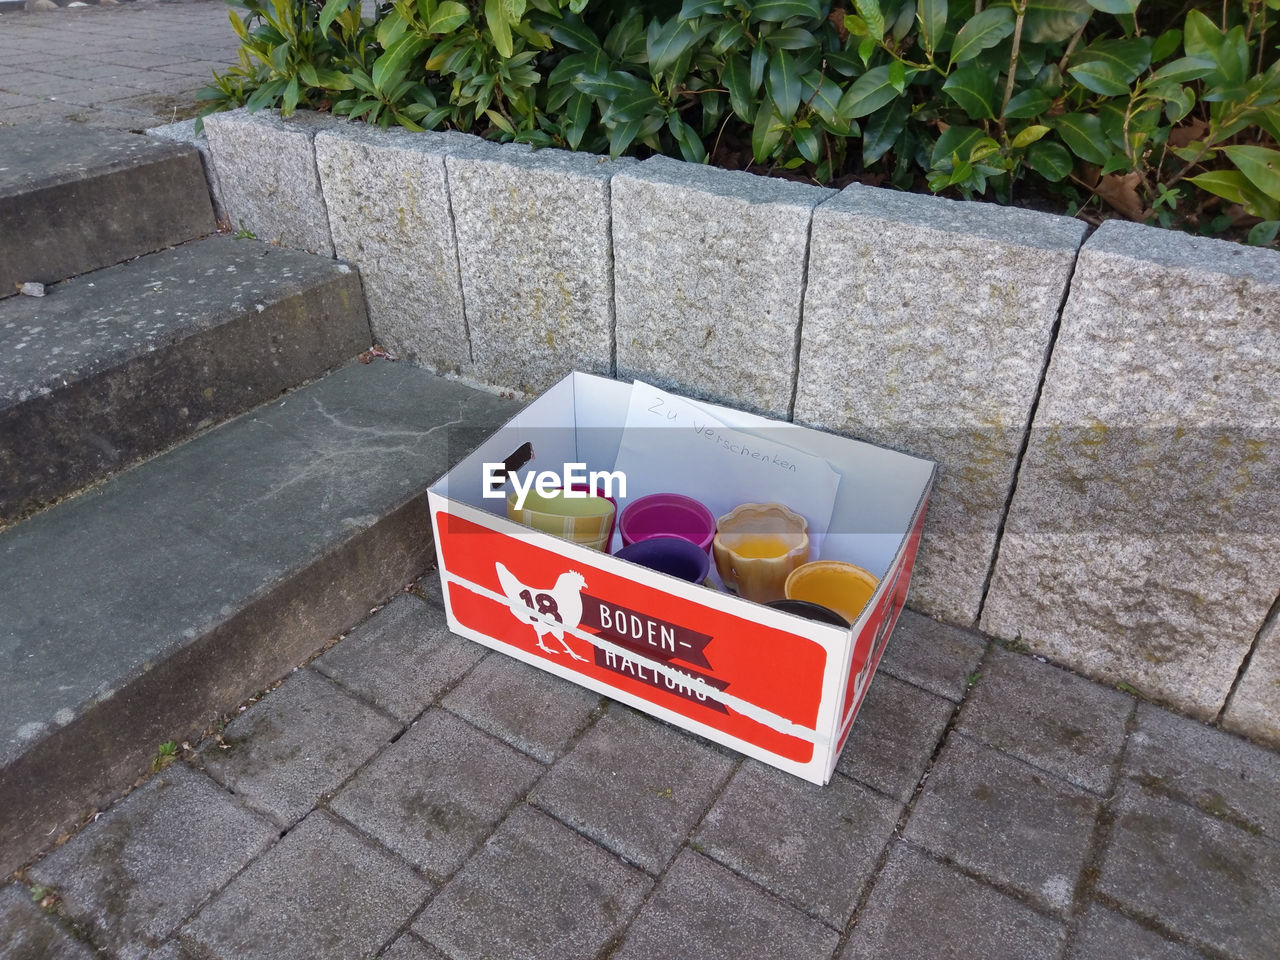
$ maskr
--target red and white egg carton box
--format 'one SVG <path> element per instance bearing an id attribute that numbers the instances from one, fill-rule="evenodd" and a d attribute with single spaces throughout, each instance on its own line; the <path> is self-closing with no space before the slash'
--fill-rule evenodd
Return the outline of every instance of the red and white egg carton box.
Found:
<path id="1" fill-rule="evenodd" d="M 429 490 L 429 505 L 449 626 L 456 633 L 814 783 L 828 782 L 906 597 L 935 469 L 931 462 L 861 442 L 712 405 L 700 404 L 709 414 L 768 432 L 770 437 L 827 460 L 841 477 L 829 530 L 841 535 L 823 537 L 821 559 L 844 560 L 868 569 L 880 579 L 876 592 L 849 630 L 803 619 L 703 585 L 690 583 L 509 521 L 504 499 L 485 498 L 485 464 L 506 461 L 525 443 L 532 443 L 537 465 L 555 470 L 565 463 L 585 463 L 593 470 L 613 470 L 626 420 L 632 385 L 574 372 L 521 411 Z M 628 491 L 631 497 L 664 491 Z"/>

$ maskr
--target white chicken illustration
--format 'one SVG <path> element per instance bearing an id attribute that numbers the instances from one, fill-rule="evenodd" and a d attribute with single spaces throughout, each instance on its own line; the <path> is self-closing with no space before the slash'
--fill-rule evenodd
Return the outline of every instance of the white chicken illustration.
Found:
<path id="1" fill-rule="evenodd" d="M 537 635 L 537 644 L 540 649 L 553 654 L 568 653 L 574 660 L 587 660 L 575 652 L 564 639 L 565 628 L 575 628 L 579 625 L 583 612 L 581 592 L 586 585 L 585 578 L 577 571 L 569 571 L 560 575 L 552 589 L 540 589 L 529 587 L 519 581 L 501 562 L 496 562 L 495 567 L 504 595 L 512 602 L 512 613 L 520 620 L 531 624 Z M 561 643 L 562 650 L 554 650 L 542 641 L 548 633 Z"/>

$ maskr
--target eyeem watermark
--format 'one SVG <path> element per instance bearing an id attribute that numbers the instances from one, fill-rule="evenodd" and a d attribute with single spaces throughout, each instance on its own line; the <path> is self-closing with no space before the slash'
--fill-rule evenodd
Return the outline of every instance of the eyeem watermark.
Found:
<path id="1" fill-rule="evenodd" d="M 515 509 L 522 509 L 529 491 L 534 489 L 541 497 L 549 497 L 563 491 L 562 496 L 568 499 L 585 499 L 594 493 L 608 497 L 626 498 L 626 477 L 622 471 L 587 471 L 586 463 L 564 463 L 562 473 L 551 471 L 529 472 L 522 481 L 518 474 L 508 471 L 502 462 L 485 462 L 482 466 L 482 496 L 491 499 L 506 499 L 505 484 L 509 478 L 516 492 Z"/>

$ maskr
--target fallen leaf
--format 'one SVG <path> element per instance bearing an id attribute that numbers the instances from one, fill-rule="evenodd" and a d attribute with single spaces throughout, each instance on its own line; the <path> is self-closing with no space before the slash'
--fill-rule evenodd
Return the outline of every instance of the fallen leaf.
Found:
<path id="1" fill-rule="evenodd" d="M 1209 129 L 1207 123 L 1199 118 L 1193 118 L 1190 122 L 1175 128 L 1169 133 L 1168 142 L 1171 147 L 1178 148 L 1184 148 L 1194 141 L 1202 139 Z"/>
<path id="2" fill-rule="evenodd" d="M 1141 222 L 1145 220 L 1145 208 L 1136 188 L 1140 182 L 1140 176 L 1136 171 L 1124 175 L 1108 174 L 1102 177 L 1094 189 L 1110 206 L 1132 221 Z"/>

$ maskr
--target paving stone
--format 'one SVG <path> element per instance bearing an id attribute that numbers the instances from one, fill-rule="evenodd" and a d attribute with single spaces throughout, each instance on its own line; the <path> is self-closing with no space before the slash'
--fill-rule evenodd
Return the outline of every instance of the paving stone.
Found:
<path id="1" fill-rule="evenodd" d="M 1048 664 L 993 646 L 982 668 L 982 675 L 967 700 L 956 730 L 1098 794 L 1108 794 L 1115 776 L 1115 761 L 1123 747 L 1126 723 L 1134 704 L 1132 698 Z"/>
<path id="2" fill-rule="evenodd" d="M 199 753 L 209 774 L 283 825 L 291 825 L 307 814 L 321 797 L 336 788 L 398 732 L 398 725 L 323 678 L 306 669 L 295 672 L 285 683 L 226 727 L 220 741 L 208 740 Z"/>
<path id="3" fill-rule="evenodd" d="M 182 930 L 182 937 L 220 960 L 348 960 L 375 954 L 427 898 L 431 886 L 401 861 L 359 837 L 348 827 L 317 810 L 300 823 L 280 843 L 241 874 Z"/>
<path id="4" fill-rule="evenodd" d="M 1280 749 L 1280 600 L 1278 600 L 1267 623 L 1261 631 L 1248 666 L 1228 703 L 1222 722 L 1228 728 L 1248 735 Z"/>
<path id="5" fill-rule="evenodd" d="M 622 927 L 652 885 L 642 872 L 621 862 L 556 821 L 524 805 L 518 809 L 432 901 L 413 925 L 413 931 L 456 960 L 569 960 L 594 957 Z"/>
<path id="6" fill-rule="evenodd" d="M 652 873 L 660 872 L 672 858 L 733 769 L 735 761 L 710 746 L 695 741 L 668 726 L 615 704 L 535 788 L 530 799 L 563 821 Z"/>
<path id="7" fill-rule="evenodd" d="M 436 949 L 413 935 L 406 933 L 398 938 L 389 948 L 380 955 L 380 960 L 449 960 L 446 956 Z"/>
<path id="8" fill-rule="evenodd" d="M 1241 960 L 1273 960 L 1280 937 L 1280 844 L 1199 812 L 1181 802 L 1126 784 L 1115 802 L 1115 823 L 1104 855 L 1097 888 L 1099 894 L 1174 934 Z"/>
<path id="9" fill-rule="evenodd" d="M 6 960 L 94 960 L 95 954 L 87 945 L 71 936 L 55 919 L 46 915 L 34 901 L 26 887 L 14 883 L 0 890 L 0 956 Z"/>
<path id="10" fill-rule="evenodd" d="M 937 460 L 942 468 L 934 486 L 910 593 L 913 608 L 968 626 L 976 621 L 1019 456 L 1060 307 L 1086 227 L 1080 221 L 996 204 L 967 202 L 853 185 L 819 207 L 814 213 L 794 419 Z"/>
<path id="11" fill-rule="evenodd" d="M 317 133 L 315 151 L 336 250 L 359 267 L 365 288 L 373 330 L 378 341 L 396 355 L 441 372 L 463 372 L 471 360 L 445 158 L 448 153 L 492 149 L 477 138 L 454 133 L 415 133 L 357 124 Z"/>
<path id="12" fill-rule="evenodd" d="M 286 120 L 267 110 L 251 113 L 245 108 L 204 117 L 204 127 L 223 203 L 234 228 L 249 230 L 259 239 L 333 257 L 334 248 L 316 164 L 313 139 L 319 129 L 344 123 L 342 118 L 299 111 Z"/>
<path id="13" fill-rule="evenodd" d="M 629 158 L 611 162 L 595 155 L 550 149 L 531 150 L 525 145 L 492 146 L 483 153 L 451 153 L 446 160 L 474 375 L 482 380 L 531 393 L 542 392 L 574 370 L 609 375 L 613 373 L 614 302 L 610 220 L 610 177 L 634 163 Z"/>
<path id="14" fill-rule="evenodd" d="M 994 890 L 947 867 L 902 843 L 891 854 L 839 960 L 975 960 L 1056 960 L 1065 934 L 1060 925 Z"/>
<path id="15" fill-rule="evenodd" d="M 612 202 L 614 267 L 617 305 L 617 360 L 619 377 L 644 379 L 668 389 L 786 419 L 791 410 L 810 224 L 814 207 L 836 194 L 828 189 L 655 156 L 622 173 L 614 180 Z"/>
<path id="16" fill-rule="evenodd" d="M 450 633 L 443 615 L 414 596 L 402 594 L 312 664 L 321 673 L 407 723 L 414 718 L 485 655 L 486 648 Z"/>
<path id="17" fill-rule="evenodd" d="M 851 916 L 858 899 L 894 829 L 902 806 L 838 775 L 826 787 L 814 785 L 750 760 L 741 766 L 702 823 L 694 839 L 701 851 L 802 909 L 841 929 Z"/>
<path id="18" fill-rule="evenodd" d="M 277 839 L 277 830 L 263 818 L 247 810 L 206 777 L 178 762 L 159 774 L 30 870 L 32 881 L 55 889 L 61 898 L 61 909 L 91 929 L 94 939 L 120 958 L 143 958 L 176 929 L 183 920 Z"/>
<path id="19" fill-rule="evenodd" d="M 903 835 L 935 853 L 1004 886 L 1011 887 L 1051 909 L 1064 912 L 1070 907 L 1101 805 L 1099 800 L 1082 790 L 998 752 L 959 737 L 951 737 L 932 770 Z"/>
<path id="20" fill-rule="evenodd" d="M 659 957 L 696 957 L 700 960 L 738 960 L 745 957 L 767 957 L 773 960 L 818 960 L 832 955 L 838 942 L 835 931 L 802 914 L 710 860 L 687 849 L 680 854 L 611 956 L 612 960 L 648 960 Z"/>
<path id="21" fill-rule="evenodd" d="M 904 802 L 910 799 L 938 745 L 954 708 L 952 702 L 896 679 L 885 671 L 878 671 L 853 724 L 837 765 L 837 770 Z"/>
<path id="22" fill-rule="evenodd" d="M 525 794 L 545 768 L 445 711 L 432 709 L 334 798 L 332 809 L 419 868 L 441 878 L 452 874 L 473 850 L 500 822 L 514 802 Z"/>
<path id="23" fill-rule="evenodd" d="M 1174 942 L 1096 903 L 1088 908 L 1066 960 L 1204 960 L 1203 955 L 1189 946 Z"/>
<path id="24" fill-rule="evenodd" d="M 586 725 L 600 707 L 602 699 L 599 695 L 501 654 L 491 653 L 443 699 L 442 705 L 480 728 L 545 763 L 550 763 L 565 750 L 570 742 Z"/>
<path id="25" fill-rule="evenodd" d="M 1274 531 L 1280 526 L 1280 445 L 1275 442 L 1280 415 L 1280 393 L 1272 388 L 1280 361 L 1280 252 L 1112 220 L 1093 234 L 1081 251 L 1006 526 L 983 615 L 982 629 L 999 637 L 1020 638 L 1032 648 L 1091 676 L 1126 681 L 1143 693 L 1206 720 L 1217 716 L 1276 597 L 1280 566 Z"/>
<path id="26" fill-rule="evenodd" d="M 970 677 L 977 669 L 986 647 L 986 641 L 976 633 L 942 623 L 909 609 L 904 609 L 887 646 L 878 669 L 953 701 L 959 701 L 965 696 Z"/>
<path id="27" fill-rule="evenodd" d="M 1169 793 L 1192 803 L 1204 812 L 1280 841 L 1280 755 L 1205 725 L 1144 703 L 1138 706 L 1137 725 L 1129 740 L 1123 768 L 1126 774 L 1156 792 Z"/>

